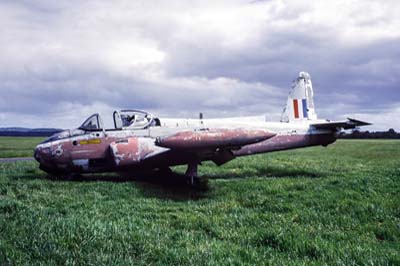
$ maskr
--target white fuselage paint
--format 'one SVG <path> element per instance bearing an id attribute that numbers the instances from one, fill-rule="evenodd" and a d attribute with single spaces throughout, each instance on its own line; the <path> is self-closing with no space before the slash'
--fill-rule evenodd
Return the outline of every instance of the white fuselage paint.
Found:
<path id="1" fill-rule="evenodd" d="M 306 120 L 291 122 L 267 122 L 261 117 L 237 117 L 231 118 L 209 119 L 184 119 L 168 118 L 160 119 L 161 123 L 161 128 L 167 128 L 171 129 L 176 128 L 180 130 L 184 128 L 190 129 L 201 128 L 236 128 L 259 129 L 267 130 L 275 133 L 278 135 L 295 135 L 318 134 L 328 134 L 332 132 L 329 130 L 314 129 L 310 124 L 321 122 L 326 122 L 326 120 Z M 150 132 L 156 131 L 156 128 L 150 128 Z"/>

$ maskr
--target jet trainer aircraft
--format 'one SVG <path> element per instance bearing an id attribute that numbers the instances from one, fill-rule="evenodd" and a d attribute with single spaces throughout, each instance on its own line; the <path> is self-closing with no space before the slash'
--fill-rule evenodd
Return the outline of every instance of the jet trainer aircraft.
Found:
<path id="1" fill-rule="evenodd" d="M 52 174 L 61 175 L 87 173 L 110 172 L 126 172 L 163 170 L 170 171 L 169 166 L 182 165 L 187 165 L 186 177 L 193 184 L 197 179 L 197 167 L 203 161 L 212 161 L 218 165 L 222 165 L 236 157 L 318 145 L 327 146 L 335 141 L 341 129 L 349 129 L 370 124 L 365 122 L 349 118 L 345 121 L 331 121 L 318 119 L 314 108 L 313 91 L 310 75 L 305 72 L 300 72 L 290 91 L 280 122 L 267 122 L 263 120 L 258 121 L 244 117 L 217 119 L 203 119 L 201 114 L 199 119 L 160 119 L 147 112 L 135 110 L 114 111 L 113 115 L 114 123 L 114 129 L 104 129 L 102 121 L 98 113 L 90 116 L 79 128 L 60 132 L 50 137 L 35 147 L 34 157 L 40 164 L 40 169 Z"/>

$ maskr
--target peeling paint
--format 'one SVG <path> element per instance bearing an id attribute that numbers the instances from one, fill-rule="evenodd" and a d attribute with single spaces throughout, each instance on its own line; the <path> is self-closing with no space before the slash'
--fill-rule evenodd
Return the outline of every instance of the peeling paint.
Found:
<path id="1" fill-rule="evenodd" d="M 55 156 L 59 157 L 62 156 L 64 150 L 63 149 L 63 145 L 61 144 L 59 144 L 56 149 L 52 152 L 52 155 Z"/>

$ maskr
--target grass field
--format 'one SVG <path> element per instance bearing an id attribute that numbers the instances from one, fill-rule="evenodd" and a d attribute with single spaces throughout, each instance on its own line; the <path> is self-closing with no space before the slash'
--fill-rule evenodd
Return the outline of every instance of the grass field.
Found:
<path id="1" fill-rule="evenodd" d="M 44 137 L 0 137 L 0 158 L 21 157 L 33 157 L 33 150 L 36 145 L 45 139 Z"/>
<path id="2" fill-rule="evenodd" d="M 24 162 L 0 164 L 0 265 L 38 264 L 143 265 L 400 265 L 400 141 L 372 140 L 341 140 L 327 148 L 317 147 L 236 159 L 219 168 L 207 163 L 200 167 L 200 175 L 209 178 L 208 187 L 201 190 L 150 182 L 127 181 L 116 177 L 105 176 L 103 181 L 80 181 L 52 180 L 39 170 L 36 162 Z M 178 167 L 176 171 L 183 171 L 184 167 Z"/>

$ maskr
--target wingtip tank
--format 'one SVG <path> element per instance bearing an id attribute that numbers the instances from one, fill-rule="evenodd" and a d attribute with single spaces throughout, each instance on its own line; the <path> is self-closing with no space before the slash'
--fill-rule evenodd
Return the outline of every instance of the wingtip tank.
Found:
<path id="1" fill-rule="evenodd" d="M 156 139 L 156 145 L 172 149 L 197 149 L 217 147 L 238 147 L 263 141 L 277 135 L 274 133 L 266 130 L 258 129 L 260 130 L 238 129 L 206 129 L 208 130 L 186 131 L 177 133 L 166 137 Z"/>

